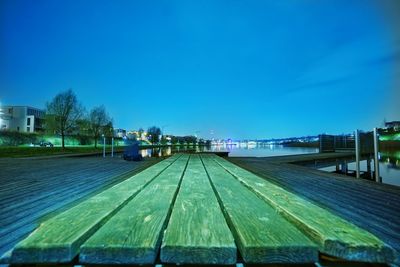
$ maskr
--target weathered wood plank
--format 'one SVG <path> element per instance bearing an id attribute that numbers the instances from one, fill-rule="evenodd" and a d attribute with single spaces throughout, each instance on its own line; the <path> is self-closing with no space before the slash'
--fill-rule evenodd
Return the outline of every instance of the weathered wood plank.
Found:
<path id="1" fill-rule="evenodd" d="M 166 263 L 189 264 L 234 264 L 236 261 L 236 248 L 233 237 L 224 218 L 216 197 L 210 184 L 206 172 L 198 155 L 192 155 L 188 165 L 166 230 L 163 240 L 161 250 L 161 261 Z"/>
<path id="2" fill-rule="evenodd" d="M 276 210 L 293 223 L 319 245 L 321 252 L 341 258 L 349 260 L 369 262 L 394 262 L 395 253 L 394 250 L 372 234 L 318 206 L 278 186 L 259 177 L 254 174 L 239 167 L 221 158 L 213 157 L 215 161 L 236 177 L 239 181 L 250 189 L 272 206 L 276 208 Z"/>
<path id="3" fill-rule="evenodd" d="M 107 178 L 107 173 L 101 173 L 101 175 L 97 175 L 98 181 L 91 181 L 87 180 L 87 184 L 79 188 L 69 188 L 69 185 L 64 185 L 69 189 L 68 191 L 56 196 L 48 198 L 48 202 L 41 204 L 34 202 L 29 211 L 25 211 L 18 208 L 14 211 L 4 212 L 11 218 L 15 218 L 14 220 L 7 224 L 0 220 L 0 253 L 15 246 L 17 242 L 21 240 L 39 225 L 40 220 L 44 221 L 45 220 L 44 216 L 53 216 L 56 214 L 50 214 L 56 210 L 62 209 L 66 206 L 72 207 L 73 203 L 77 203 L 81 200 L 100 192 L 99 189 L 104 189 L 124 180 L 116 177 L 116 179 L 110 179 L 110 181 L 103 181 Z M 23 214 L 26 216 L 17 218 L 14 214 Z M 140 167 L 137 169 L 144 169 Z"/>
<path id="4" fill-rule="evenodd" d="M 189 157 L 188 155 L 184 155 L 171 165 L 116 214 L 90 238 L 81 246 L 79 258 L 81 263 L 100 264 L 153 264 L 157 257 L 161 241 L 163 231 L 166 225 L 168 215 L 175 197 Z"/>
<path id="5" fill-rule="evenodd" d="M 100 183 L 103 183 L 102 179 L 100 179 L 103 175 L 113 175 L 113 173 L 105 172 L 107 173 L 101 173 L 101 175 L 97 175 L 97 179 L 89 179 L 82 181 L 77 181 L 75 185 L 70 185 L 64 184 L 65 188 L 61 191 L 57 190 L 56 189 L 54 193 L 44 194 L 43 198 L 39 200 L 32 198 L 31 202 L 26 203 L 26 206 L 18 206 L 14 208 L 19 211 L 10 215 L 10 209 L 4 209 L 4 213 L 3 216 L 0 216 L 0 225 L 3 226 L 0 230 L 0 238 L 5 233 L 9 232 L 9 228 L 15 229 L 19 225 L 25 221 L 30 220 L 32 216 L 38 217 L 48 212 L 48 210 L 52 210 L 54 205 L 58 206 L 62 205 L 67 201 L 74 198 L 78 198 L 86 193 L 86 192 L 98 187 Z M 36 211 L 39 210 L 39 213 Z M 14 205 L 10 205 L 11 207 Z"/>
<path id="6" fill-rule="evenodd" d="M 28 237 L 19 243 L 13 250 L 11 259 L 13 263 L 38 263 L 69 262 L 78 254 L 80 245 L 84 242 L 103 224 L 139 192 L 150 182 L 167 168 L 171 164 L 177 159 L 177 155 L 172 157 L 152 166 L 145 170 L 99 194 L 52 218 L 45 222 Z"/>
<path id="7" fill-rule="evenodd" d="M 310 263 L 318 261 L 318 247 L 293 225 L 276 212 L 275 209 L 266 203 L 245 187 L 230 174 L 208 156 L 202 156 L 203 162 L 209 176 L 221 203 L 230 228 L 234 234 L 236 243 L 243 258 L 246 263 Z"/>
<path id="8" fill-rule="evenodd" d="M 99 169 L 99 173 L 93 170 L 91 177 L 78 176 L 75 180 L 83 180 L 86 184 L 77 189 L 71 187 L 67 182 L 64 186 L 69 190 L 48 198 L 48 203 L 42 203 L 47 205 L 40 205 L 35 200 L 30 208 L 29 213 L 25 217 L 16 220 L 11 224 L 4 224 L 2 219 L 0 219 L 0 255 L 8 250 L 12 249 L 18 242 L 22 240 L 34 230 L 38 227 L 41 221 L 43 222 L 59 213 L 72 207 L 84 200 L 99 193 L 104 190 L 128 178 L 132 177 L 133 174 L 143 170 L 153 164 L 152 161 L 139 162 L 132 166 L 128 172 L 122 173 L 128 165 L 123 164 L 121 169 L 121 163 L 115 162 L 110 166 L 108 163 L 105 167 L 114 169 L 114 172 L 118 170 L 123 174 L 116 176 L 114 175 L 110 177 L 108 172 L 102 172 L 102 168 Z M 1 215 L 12 217 L 16 214 L 24 214 L 25 212 L 20 206 L 11 211 L 6 211 Z M 55 181 L 61 178 L 56 174 L 52 177 Z M 49 179 L 46 179 L 47 182 L 52 183 Z M 58 167 L 60 173 L 62 168 Z M 77 168 L 81 167 L 79 163 Z"/>
<path id="9" fill-rule="evenodd" d="M 390 186 L 355 178 L 324 172 L 290 164 L 269 164 L 263 159 L 252 159 L 251 162 L 246 159 L 238 158 L 230 158 L 229 160 L 280 186 L 294 193 L 304 197 L 364 229 L 370 232 L 397 251 L 397 256 L 396 263 L 400 264 L 400 226 L 397 222 L 399 221 L 400 215 L 399 211 L 395 207 L 394 203 L 400 203 L 400 187 Z M 369 205 L 374 202 L 377 205 Z M 359 200 L 357 196 L 361 196 Z"/>
<path id="10" fill-rule="evenodd" d="M 318 200 L 322 200 L 326 199 L 335 200 L 335 205 L 342 211 L 341 214 L 349 212 L 351 208 L 355 205 L 357 206 L 357 214 L 363 217 L 367 216 L 371 218 L 370 222 L 377 225 L 383 231 L 394 229 L 398 229 L 397 234 L 400 238 L 400 227 L 396 220 L 400 211 L 394 204 L 394 200 L 388 200 L 382 191 L 378 194 L 359 184 L 354 191 L 350 180 L 345 184 L 340 185 L 329 179 L 323 179 L 326 177 L 316 177 L 314 173 L 304 172 L 292 171 L 290 166 L 274 166 L 269 163 L 268 167 L 276 170 L 267 171 L 268 177 L 272 178 L 275 177 L 274 171 L 279 171 L 278 177 L 284 177 L 285 180 L 294 182 L 296 186 L 294 189 L 298 190 L 305 189 L 314 195 L 318 195 Z M 399 201 L 400 197 L 397 197 L 397 201 Z M 301 184 L 298 181 L 303 180 Z M 355 180 L 354 178 L 350 178 L 351 180 Z M 384 218 L 381 216 L 385 214 Z"/>
<path id="11" fill-rule="evenodd" d="M 357 193 L 345 197 L 369 202 L 371 205 L 377 204 L 373 200 L 384 200 L 390 202 L 391 211 L 396 210 L 400 211 L 400 203 L 398 203 L 398 199 L 399 189 L 394 186 L 361 179 L 355 179 L 352 177 L 326 172 L 319 171 L 304 167 L 291 164 L 267 164 L 269 170 L 273 173 L 277 173 L 296 177 L 304 180 L 308 180 L 314 184 L 329 184 L 330 187 L 336 189 L 345 189 L 352 185 L 352 191 Z M 310 178 L 320 178 L 316 180 Z M 337 193 L 343 193 L 342 191 Z M 331 179 L 336 178 L 338 179 Z"/>
<path id="12" fill-rule="evenodd" d="M 323 173 L 319 175 L 299 166 L 298 170 L 292 171 L 298 167 L 287 164 L 264 164 L 256 164 L 252 169 L 255 173 L 265 177 L 269 180 L 274 182 L 295 193 L 299 193 L 316 202 L 321 204 L 355 224 L 372 232 L 394 248 L 399 248 L 399 242 L 394 240 L 400 240 L 400 226 L 397 222 L 399 217 L 399 212 L 394 203 L 400 202 L 400 189 L 397 190 L 397 198 L 389 197 L 384 188 L 376 189 L 380 187 L 377 183 L 373 182 L 378 187 L 371 191 L 368 186 L 371 182 L 347 177 L 344 179 L 337 179 L 331 175 L 327 177 Z M 356 180 L 358 183 L 351 183 Z"/>
<path id="13" fill-rule="evenodd" d="M 12 159 L 11 163 L 2 167 L 3 172 L 0 172 L 0 183 L 10 190 L 4 195 L 8 196 L 19 190 L 19 196 L 14 197 L 13 203 L 22 203 L 11 210 L 7 209 L 8 205 L 3 206 L 3 197 L 0 196 L 0 239 L 0 255 L 13 248 L 17 243 L 25 238 L 35 229 L 39 226 L 40 221 L 44 221 L 67 209 L 86 199 L 130 177 L 142 170 L 160 161 L 157 159 L 149 159 L 139 162 L 128 162 L 115 158 L 85 157 L 83 158 L 69 158 L 45 160 L 28 160 Z M 48 199 L 47 205 L 37 205 L 37 196 L 47 195 L 53 190 L 59 188 L 68 189 Z M 11 183 L 14 179 L 17 181 L 22 181 L 29 180 L 32 186 L 21 189 L 19 184 Z M 11 218 L 18 214 L 22 214 L 25 213 L 25 217 L 6 222 L 5 218 Z M 78 188 L 70 188 L 82 181 L 85 185 Z M 34 186 L 40 182 L 41 186 L 38 187 Z M 0 159 L 1 166 L 4 159 Z M 30 196 L 25 200 L 26 194 Z M 30 201 L 28 199 L 32 199 L 32 206 Z M 30 211 L 26 210 L 27 205 Z M 18 168 L 13 168 L 13 166 L 18 166 Z M 29 172 L 25 172 L 28 168 Z M 44 168 L 45 172 L 41 172 Z"/>

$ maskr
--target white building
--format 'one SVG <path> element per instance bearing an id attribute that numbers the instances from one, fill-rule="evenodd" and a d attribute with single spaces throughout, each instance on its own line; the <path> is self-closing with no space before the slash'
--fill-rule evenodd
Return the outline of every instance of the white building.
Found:
<path id="1" fill-rule="evenodd" d="M 45 117 L 45 111 L 43 110 L 27 106 L 0 106 L 0 129 L 3 130 L 34 133 L 35 132 L 42 131 Z"/>
<path id="2" fill-rule="evenodd" d="M 125 129 L 117 128 L 118 129 L 114 129 L 114 136 L 117 137 L 123 138 L 126 137 L 126 131 Z"/>

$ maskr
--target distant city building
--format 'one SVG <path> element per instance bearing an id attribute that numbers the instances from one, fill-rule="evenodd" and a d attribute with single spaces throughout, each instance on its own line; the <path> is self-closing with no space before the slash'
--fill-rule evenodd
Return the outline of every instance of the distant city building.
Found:
<path id="1" fill-rule="evenodd" d="M 117 137 L 122 138 L 126 137 L 127 133 L 126 130 L 119 128 L 118 129 L 114 129 L 114 136 Z"/>
<path id="2" fill-rule="evenodd" d="M 392 121 L 390 122 L 385 122 L 385 127 L 388 128 L 392 128 L 397 131 L 398 130 L 400 130 L 400 121 Z"/>
<path id="3" fill-rule="evenodd" d="M 128 131 L 126 132 L 126 136 L 128 139 L 132 139 L 130 140 L 136 139 L 136 132 L 134 131 Z"/>
<path id="4" fill-rule="evenodd" d="M 0 106 L 0 129 L 3 130 L 23 132 L 28 132 L 30 133 L 43 131 L 43 126 L 45 118 L 45 112 L 44 110 L 27 106 Z"/>
<path id="5" fill-rule="evenodd" d="M 134 130 L 130 130 L 132 131 L 127 131 L 126 133 L 126 137 L 129 139 L 134 139 L 143 141 L 147 140 L 147 132 L 145 132 L 139 133 L 141 132 Z"/>

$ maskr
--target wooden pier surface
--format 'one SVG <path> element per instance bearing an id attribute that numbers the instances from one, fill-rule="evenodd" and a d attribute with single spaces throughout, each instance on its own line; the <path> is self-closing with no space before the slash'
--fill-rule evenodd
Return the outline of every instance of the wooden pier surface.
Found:
<path id="1" fill-rule="evenodd" d="M 124 180 L 139 171 L 158 161 L 153 159 L 142 162 L 127 162 L 118 158 L 84 157 L 53 158 L 48 157 L 44 159 L 29 158 L 31 159 L 4 158 L 0 159 L 0 256 L 10 249 L 37 227 L 39 223 L 56 212 L 67 208 L 88 197 Z"/>
<path id="2" fill-rule="evenodd" d="M 175 155 L 148 168 L 46 220 L 28 237 L 15 246 L 8 260 L 14 264 L 83 264 L 87 265 L 106 264 L 233 264 L 240 262 L 247 264 L 307 264 L 312 267 L 317 262 L 322 262 L 325 255 L 347 262 L 364 262 L 390 264 L 398 260 L 397 248 L 398 188 L 390 186 L 378 185 L 335 175 L 325 174 L 282 162 L 274 163 L 264 159 L 231 158 L 237 165 L 214 155 L 186 155 Z M 376 198 L 384 192 L 386 205 L 377 206 Z M 335 197 L 319 188 L 324 188 L 340 196 L 335 204 L 328 205 Z M 303 184 L 291 187 L 289 182 L 279 182 L 280 179 L 290 181 L 303 180 Z M 340 180 L 338 184 L 346 182 L 354 189 L 345 189 L 336 184 L 336 179 Z M 357 201 L 357 191 L 360 202 L 366 204 L 363 209 L 353 207 Z M 367 212 L 374 216 L 375 221 L 364 220 Z M 378 214 L 389 213 L 379 221 Z M 307 185 L 308 176 L 315 179 Z M 369 198 L 362 192 L 367 187 Z M 384 209 L 374 213 L 374 209 Z"/>
<path id="3" fill-rule="evenodd" d="M 396 262 L 400 264 L 400 187 L 337 174 L 317 170 L 293 164 L 297 162 L 304 162 L 310 160 L 320 160 L 341 157 L 348 157 L 347 153 L 326 153 L 320 154 L 298 155 L 279 157 L 253 158 L 247 157 L 228 158 L 230 161 L 256 174 L 261 177 L 278 185 L 323 207 L 360 227 L 369 231 L 394 248 L 397 252 L 397 258 Z"/>

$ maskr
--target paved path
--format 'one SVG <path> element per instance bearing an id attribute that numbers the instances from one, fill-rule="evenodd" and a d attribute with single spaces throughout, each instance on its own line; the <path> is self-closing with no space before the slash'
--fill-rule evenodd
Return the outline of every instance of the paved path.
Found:
<path id="1" fill-rule="evenodd" d="M 141 162 L 127 162 L 118 157 L 112 158 L 93 157 L 74 157 L 37 159 L 33 158 L 25 159 L 4 158 L 0 159 L 0 256 L 35 229 L 41 221 L 52 216 L 56 213 L 67 208 L 88 197 L 126 179 L 136 172 L 158 161 L 154 159 L 147 159 Z"/>

